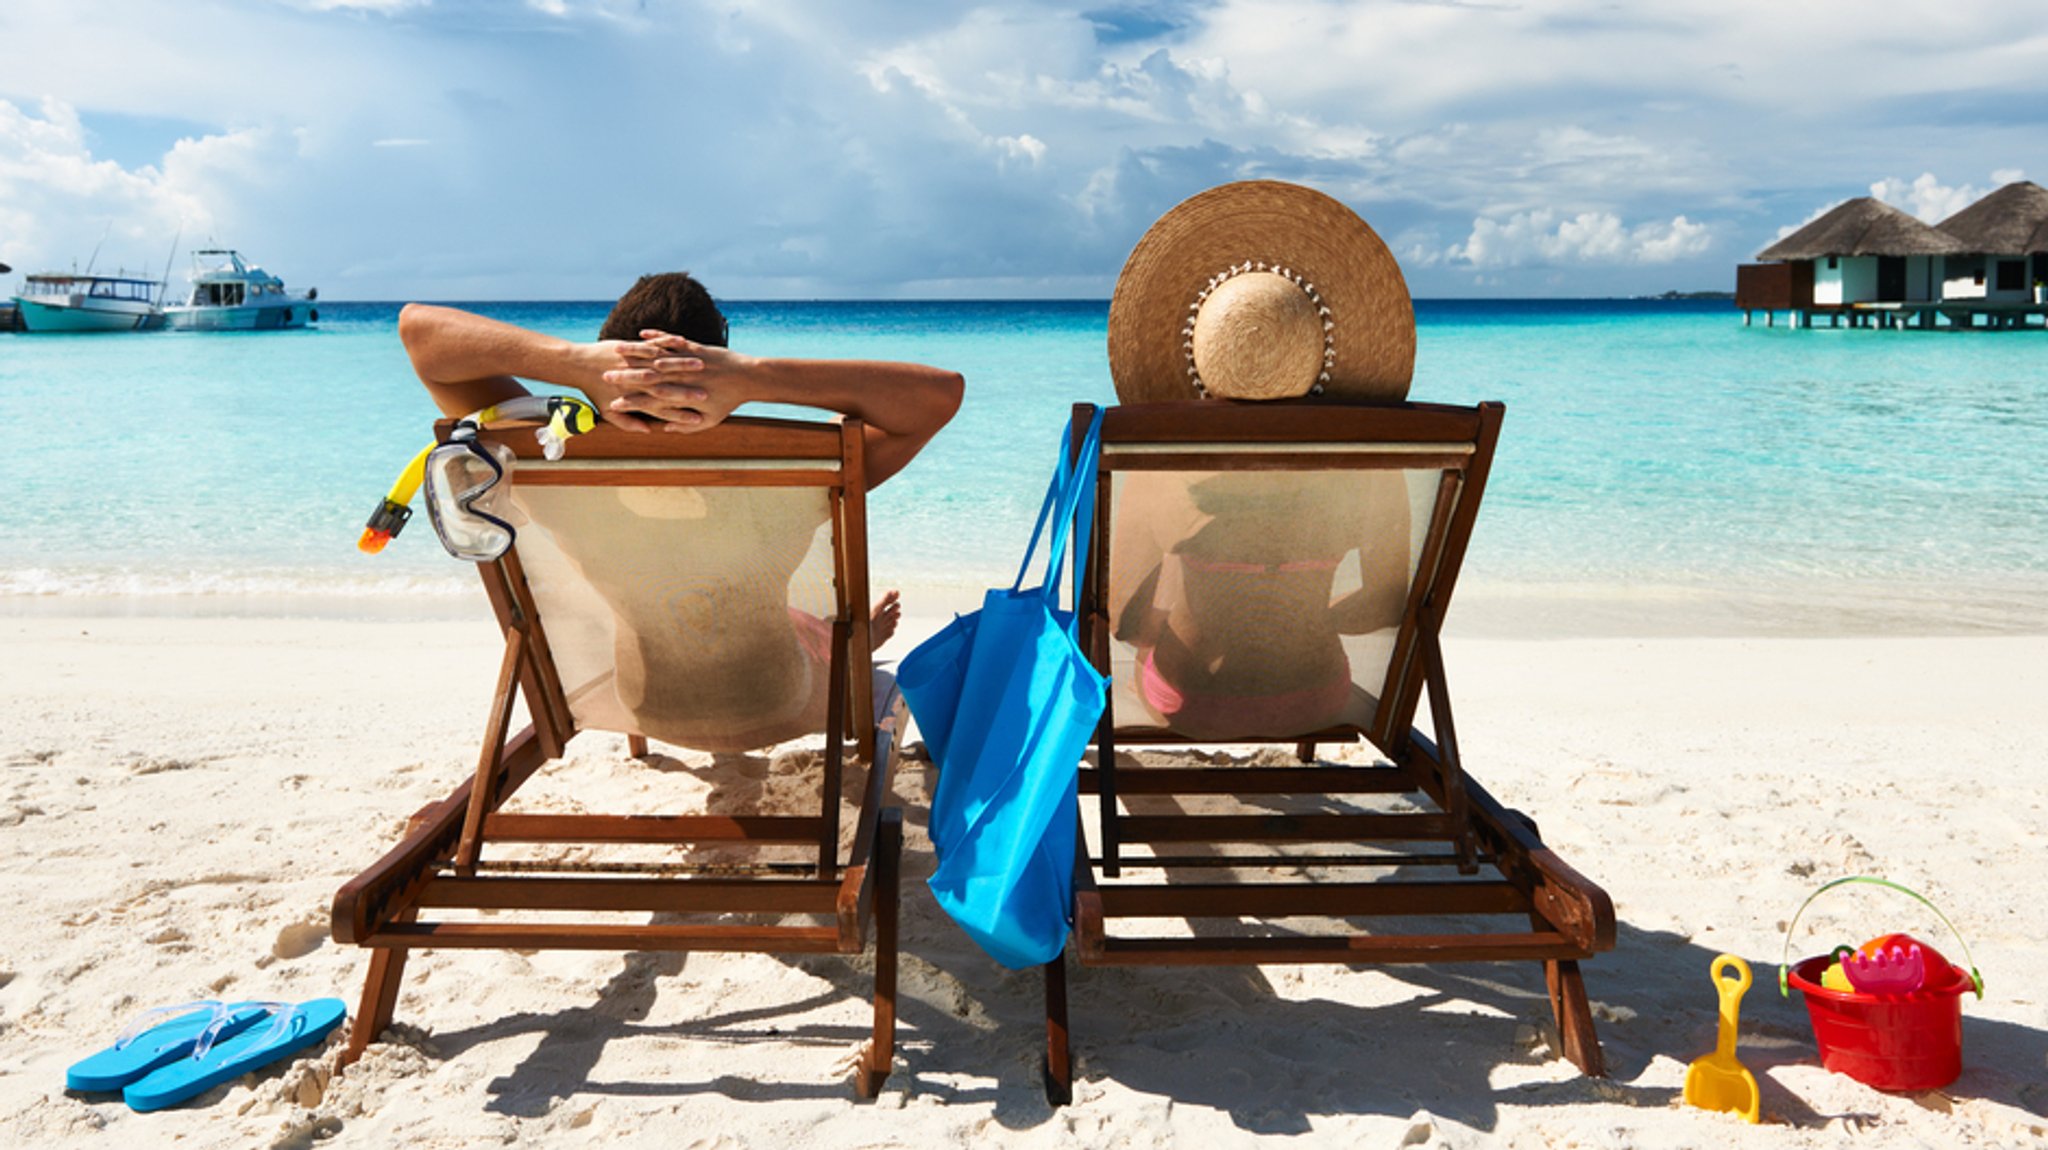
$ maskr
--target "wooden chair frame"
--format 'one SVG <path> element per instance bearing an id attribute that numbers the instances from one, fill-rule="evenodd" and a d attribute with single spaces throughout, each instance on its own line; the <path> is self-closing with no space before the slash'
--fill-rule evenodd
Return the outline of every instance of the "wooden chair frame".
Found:
<path id="1" fill-rule="evenodd" d="M 1528 817 L 1504 807 L 1465 773 L 1456 739 L 1439 635 L 1488 474 L 1504 409 L 1495 402 L 1469 408 L 1414 404 L 1346 406 L 1305 401 L 1258 405 L 1195 403 L 1111 407 L 1105 415 L 1091 562 L 1076 574 L 1082 643 L 1099 670 L 1110 672 L 1111 481 L 1116 471 L 1440 468 L 1442 480 L 1381 697 L 1370 726 L 1305 731 L 1287 739 L 1302 766 L 1245 768 L 1147 767 L 1116 762 L 1120 746 L 1189 742 L 1181 736 L 1119 725 L 1113 696 L 1097 730 L 1095 765 L 1082 764 L 1081 792 L 1096 795 L 1101 841 L 1092 855 L 1084 827 L 1076 867 L 1075 922 L 1067 950 L 1084 966 L 1304 963 L 1378 964 L 1540 959 L 1566 1056 L 1590 1076 L 1605 1071 L 1578 962 L 1615 945 L 1615 919 L 1608 895 L 1549 852 Z M 1348 847 L 1387 842 L 1441 842 L 1440 850 L 1319 856 L 1348 867 L 1450 868 L 1468 879 L 1422 880 L 1390 875 L 1359 882 L 1165 882 L 1166 869 L 1245 865 L 1241 858 L 1124 855 L 1127 844 L 1254 843 Z M 1261 919 L 1300 915 L 1395 920 L 1403 916 L 1526 915 L 1528 931 L 1439 934 L 1395 931 L 1314 936 L 1126 937 L 1111 932 L 1117 919 L 1224 917 Z M 1435 809 L 1420 813 L 1133 815 L 1120 810 L 1118 795 L 1412 795 Z M 1046 965 L 1047 1093 L 1058 1104 L 1072 1097 L 1065 955 Z M 1368 766 L 1319 761 L 1318 744 L 1368 742 L 1387 761 Z M 1426 691 L 1433 732 L 1412 726 Z M 1161 871 L 1161 881 L 1133 881 L 1123 871 Z M 1093 408 L 1077 404 L 1074 425 L 1083 427 Z"/>
<path id="2" fill-rule="evenodd" d="M 818 813 L 810 815 L 522 814 L 501 811 L 507 800 L 578 733 L 516 545 L 502 559 L 478 566 L 506 640 L 476 771 L 446 798 L 416 813 L 402 842 L 337 892 L 331 916 L 334 938 L 373 950 L 368 977 L 342 1065 L 350 1064 L 390 1025 L 408 951 L 428 947 L 859 954 L 871 919 L 877 936 L 873 1028 L 857 1074 L 857 1092 L 873 1098 L 890 1072 L 894 1050 L 901 814 L 888 804 L 897 730 L 893 716 L 873 722 L 868 599 L 863 425 L 738 418 L 694 435 L 634 435 L 603 427 L 572 442 L 567 466 L 521 468 L 513 481 L 523 486 L 814 486 L 827 488 L 836 561 L 837 615 L 831 622 L 831 681 Z M 607 868 L 578 864 L 572 873 L 485 858 L 487 846 L 506 844 L 816 847 L 815 861 L 706 865 L 623 863 Z M 444 921 L 445 911 L 657 912 L 686 919 L 668 923 Z M 848 735 L 871 765 L 851 850 L 843 860 L 838 847 L 843 759 Z M 736 925 L 687 919 L 735 913 L 816 916 L 832 925 Z M 530 426 L 512 425 L 482 434 L 528 460 L 540 457 Z M 514 700 L 523 694 L 532 722 L 510 733 Z M 629 734 L 629 753 L 645 756 L 646 739 Z M 438 437 L 445 443 L 453 423 L 442 421 Z"/>

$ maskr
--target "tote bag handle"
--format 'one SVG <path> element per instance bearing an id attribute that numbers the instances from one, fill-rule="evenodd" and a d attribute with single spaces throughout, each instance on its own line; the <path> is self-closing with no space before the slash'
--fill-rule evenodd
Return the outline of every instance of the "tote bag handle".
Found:
<path id="1" fill-rule="evenodd" d="M 1056 605 L 1060 593 L 1065 556 L 1078 511 L 1080 538 L 1075 561 L 1076 567 L 1086 563 L 1092 531 L 1097 465 L 1104 409 L 1096 407 L 1077 459 L 1072 449 L 1072 422 L 1063 431 L 1057 468 L 1043 503 L 1011 591 L 1020 592 L 1049 517 L 1054 528 L 1041 592 Z"/>

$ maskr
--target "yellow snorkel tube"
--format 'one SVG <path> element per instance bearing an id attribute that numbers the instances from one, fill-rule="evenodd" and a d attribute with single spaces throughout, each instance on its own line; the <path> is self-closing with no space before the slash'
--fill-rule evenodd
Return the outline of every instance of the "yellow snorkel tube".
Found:
<path id="1" fill-rule="evenodd" d="M 480 410 L 458 421 L 458 437 L 466 426 L 470 438 L 485 424 L 505 419 L 544 419 L 546 424 L 535 432 L 547 460 L 560 459 L 568 439 L 594 429 L 598 414 L 588 402 L 567 396 L 523 396 Z M 422 486 L 428 459 L 438 445 L 431 443 L 410 459 L 368 520 L 356 546 L 365 553 L 377 554 L 399 535 L 411 515 L 410 504 Z"/>

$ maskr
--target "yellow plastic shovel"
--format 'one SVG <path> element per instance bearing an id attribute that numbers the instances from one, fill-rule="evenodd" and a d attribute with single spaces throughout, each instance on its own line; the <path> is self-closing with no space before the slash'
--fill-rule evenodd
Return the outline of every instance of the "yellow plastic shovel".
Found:
<path id="1" fill-rule="evenodd" d="M 1706 1110 L 1736 1112 L 1751 1124 L 1760 1123 L 1760 1093 L 1754 1077 L 1735 1057 L 1740 1000 L 1752 984 L 1752 973 L 1747 963 L 1739 957 L 1723 954 L 1716 957 L 1710 967 L 1710 975 L 1719 993 L 1719 1015 L 1716 1051 L 1691 1062 L 1684 1081 L 1682 1098 L 1686 1103 Z M 1723 970 L 1732 968 L 1737 977 L 1724 979 Z"/>

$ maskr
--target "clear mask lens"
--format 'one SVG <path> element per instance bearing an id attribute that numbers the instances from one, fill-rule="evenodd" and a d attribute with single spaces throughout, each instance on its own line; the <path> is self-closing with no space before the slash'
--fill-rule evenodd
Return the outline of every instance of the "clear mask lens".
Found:
<path id="1" fill-rule="evenodd" d="M 493 513 L 502 496 L 502 481 L 512 468 L 514 458 L 510 450 L 498 444 L 486 448 L 470 441 L 458 441 L 440 446 L 428 455 L 424 473 L 424 494 L 429 517 L 445 548 L 455 557 L 485 563 L 499 558 L 511 547 L 515 533 L 507 520 Z"/>

